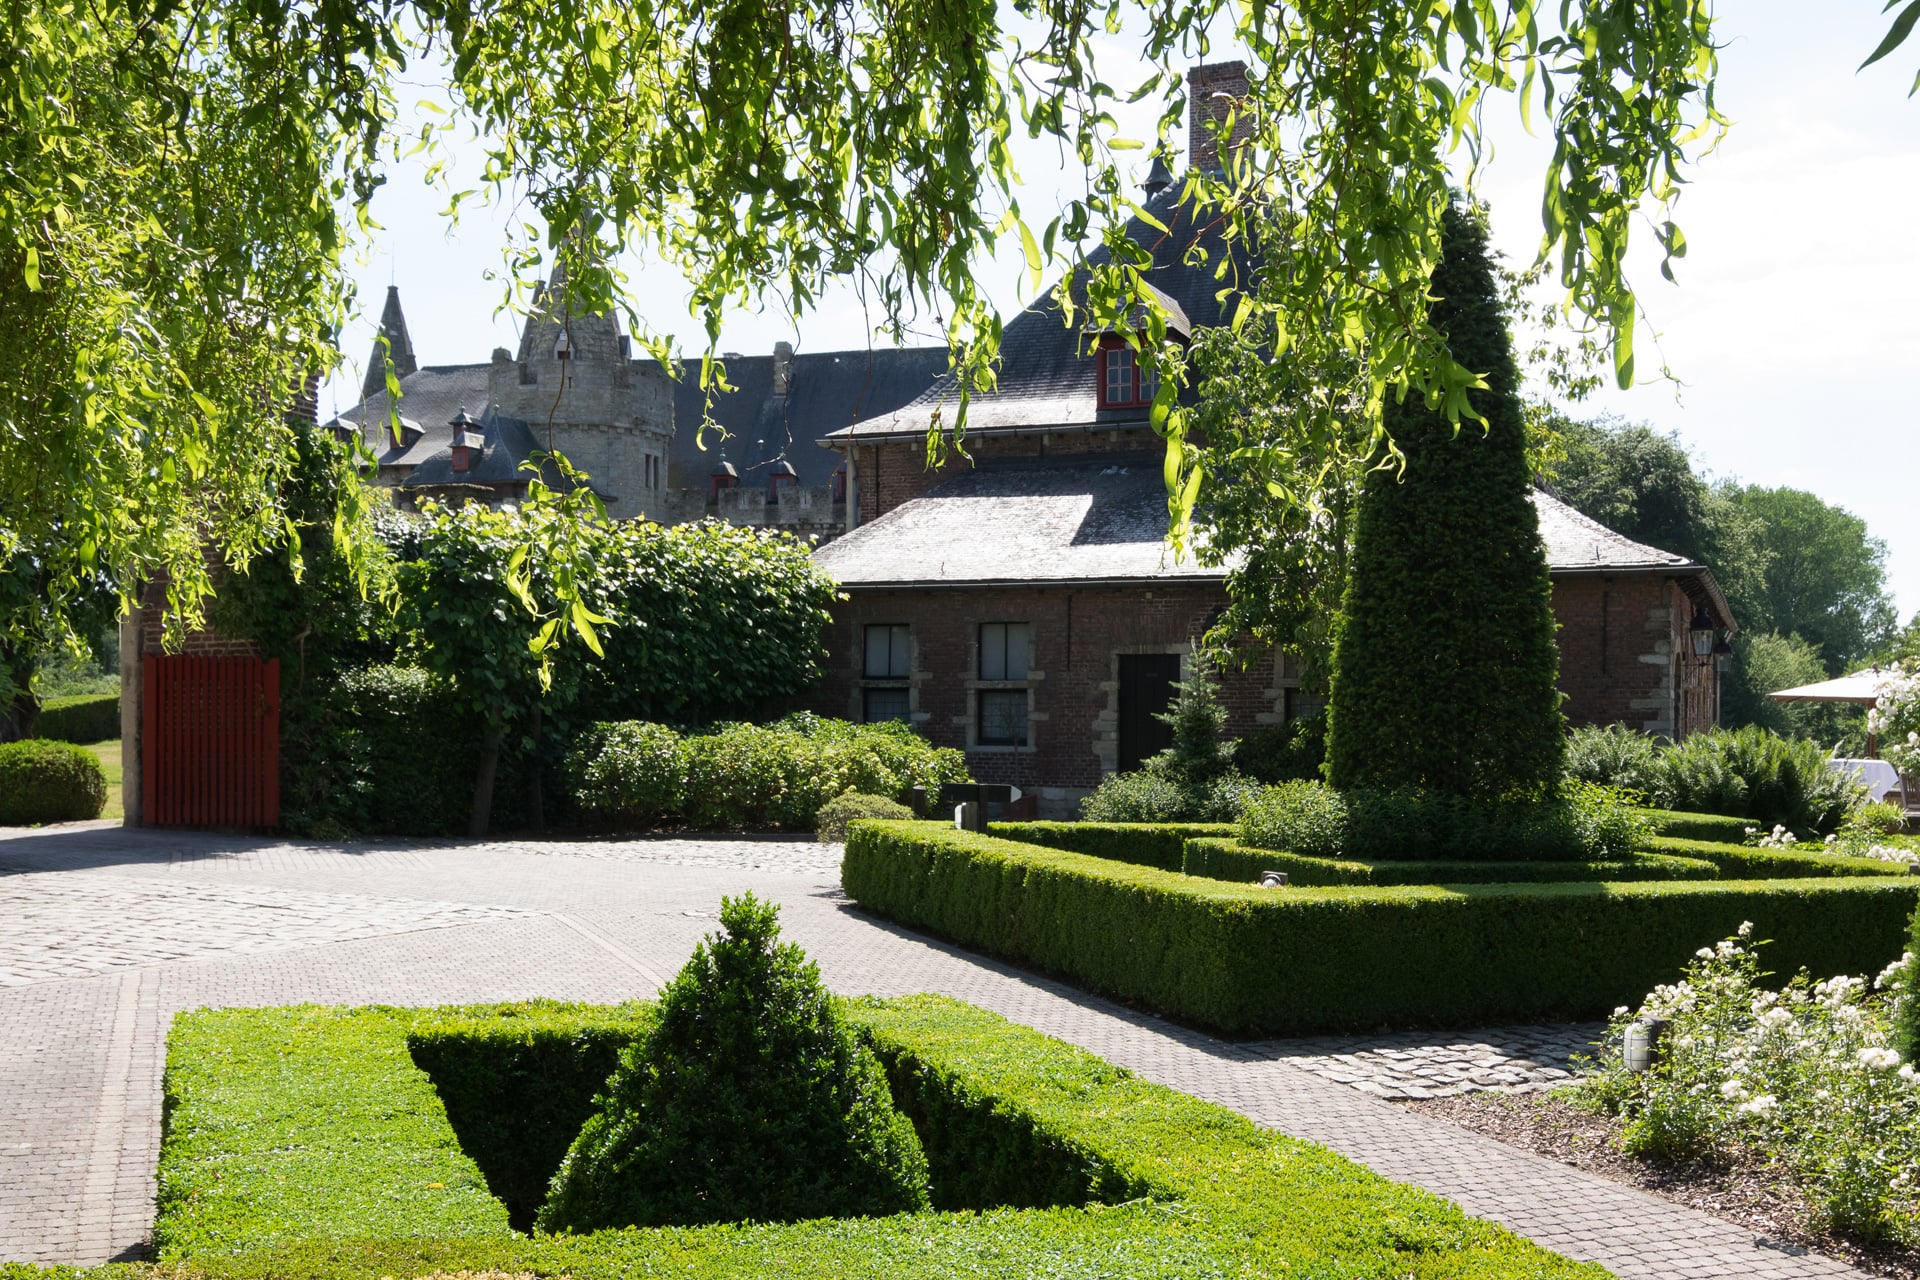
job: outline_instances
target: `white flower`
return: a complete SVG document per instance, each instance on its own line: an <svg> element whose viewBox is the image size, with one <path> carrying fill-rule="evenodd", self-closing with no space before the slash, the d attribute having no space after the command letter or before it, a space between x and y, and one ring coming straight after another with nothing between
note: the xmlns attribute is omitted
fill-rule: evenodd
<svg viewBox="0 0 1920 1280"><path fill-rule="evenodd" d="M1704 959L1712 959L1714 955L1713 949L1704 947L1697 950L1695 954L1697 958Z"/></svg>
<svg viewBox="0 0 1920 1280"><path fill-rule="evenodd" d="M1910 1085L1920 1081L1920 1072L1916 1072L1913 1063L1905 1063L1900 1066L1897 1074L1900 1079Z"/></svg>
<svg viewBox="0 0 1920 1280"><path fill-rule="evenodd" d="M1720 1092L1723 1097L1729 1100L1737 1100L1746 1096L1747 1089L1743 1082L1737 1079L1729 1079L1721 1085Z"/></svg>
<svg viewBox="0 0 1920 1280"><path fill-rule="evenodd" d="M1742 938L1746 938L1751 936L1754 924L1750 921L1743 921L1737 931L1737 935Z"/></svg>
<svg viewBox="0 0 1920 1280"><path fill-rule="evenodd" d="M1753 1098L1736 1108L1737 1114L1764 1118L1778 1108L1778 1100L1773 1094L1763 1094Z"/></svg>
<svg viewBox="0 0 1920 1280"><path fill-rule="evenodd" d="M1900 1064L1901 1055L1893 1049L1881 1047L1867 1047L1859 1050L1855 1056L1861 1065L1871 1070L1892 1070Z"/></svg>
<svg viewBox="0 0 1920 1280"><path fill-rule="evenodd" d="M1791 1012L1784 1008L1776 1006L1769 1009L1759 1017L1758 1024L1764 1030L1771 1030L1790 1025L1795 1021Z"/></svg>

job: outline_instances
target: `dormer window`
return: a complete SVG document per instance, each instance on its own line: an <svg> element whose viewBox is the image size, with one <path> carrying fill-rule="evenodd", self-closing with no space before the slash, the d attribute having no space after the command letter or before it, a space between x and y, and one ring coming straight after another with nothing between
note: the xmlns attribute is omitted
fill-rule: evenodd
<svg viewBox="0 0 1920 1280"><path fill-rule="evenodd" d="M1120 340L1111 340L1099 350L1099 408L1103 410L1151 406L1157 390L1157 374L1143 367L1135 350Z"/></svg>
<svg viewBox="0 0 1920 1280"><path fill-rule="evenodd" d="M554 358L558 361L565 361L569 359L571 353L568 335L563 328L558 335L554 350Z"/></svg>

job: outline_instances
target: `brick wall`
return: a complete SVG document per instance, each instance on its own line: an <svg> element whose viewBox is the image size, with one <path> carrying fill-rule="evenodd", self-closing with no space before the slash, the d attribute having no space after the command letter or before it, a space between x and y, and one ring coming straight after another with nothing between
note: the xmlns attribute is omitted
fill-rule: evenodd
<svg viewBox="0 0 1920 1280"><path fill-rule="evenodd" d="M1718 722L1718 667L1692 658L1686 633L1693 606L1676 578L1662 574L1611 576L1562 576L1554 579L1553 606L1559 626L1560 688L1567 696L1562 708L1573 725L1621 723L1634 729L1680 738Z"/></svg>
<svg viewBox="0 0 1920 1280"><path fill-rule="evenodd" d="M865 524L973 465L951 454L945 464L932 470L927 467L924 441L914 440L859 446L854 449L860 522ZM996 460L1067 457L1139 451L1152 453L1151 464L1157 466L1164 446L1148 427L1110 429L1104 427L1084 430L1063 430L1047 434L969 438L965 443L974 463L983 464Z"/></svg>
<svg viewBox="0 0 1920 1280"><path fill-rule="evenodd" d="M910 706L913 726L938 745L963 749L975 778L1039 791L1043 809L1062 815L1117 762L1117 655L1124 653L1185 653L1226 598L1218 585L1182 584L1133 588L1014 587L1003 589L936 588L857 592L836 607L826 638L826 673L810 704L820 714L862 719L864 628L869 624L907 624L911 630ZM1028 623L1031 627L1028 747L980 747L975 723L980 625L995 622ZM1279 721L1284 695L1271 654L1246 672L1229 672L1222 681L1222 697L1230 712L1229 733L1238 737Z"/></svg>

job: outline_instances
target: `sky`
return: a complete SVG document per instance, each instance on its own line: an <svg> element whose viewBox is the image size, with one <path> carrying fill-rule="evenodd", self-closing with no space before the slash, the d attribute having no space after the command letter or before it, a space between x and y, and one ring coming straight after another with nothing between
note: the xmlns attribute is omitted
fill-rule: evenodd
<svg viewBox="0 0 1920 1280"><path fill-rule="evenodd" d="M1651 251L1631 265L1646 316L1636 343L1642 381L1625 392L1609 385L1572 411L1579 417L1609 413L1675 433L1710 477L1805 489L1857 515L1887 546L1888 581L1904 621L1920 607L1920 399L1907 381L1920 372L1920 98L1908 98L1920 45L1910 45L1863 73L1854 70L1886 31L1879 0L1726 0L1716 29L1722 44L1717 102L1735 125L1718 150L1695 165L1675 216L1690 244L1673 285L1661 280ZM521 210L470 207L451 231L443 215L445 193L425 186L416 160L398 165L372 210L382 229L353 268L362 312L342 336L347 362L322 394L323 415L355 403L386 287L398 285L420 363L484 362L493 347L516 345L516 317L500 310L502 247ZM1516 266L1531 262L1540 241L1539 192L1550 143L1526 134L1512 109L1497 103L1488 112L1490 151L1477 183L1491 207L1495 243ZM852 293L839 290L799 323L776 311L737 314L723 327L722 350L761 354L782 338L813 352L863 348L873 341ZM681 335L683 349L699 350L702 334L686 313L686 286L669 268L635 262L631 292L654 330ZM1027 181L1019 196L1031 224L1043 225L1078 171L1032 145L1017 156ZM981 268L990 295L1006 315L1027 302L1025 272L1013 254ZM1117 65L1108 82L1126 83L1132 52L1112 39L1101 50ZM453 149L454 184L469 185L478 148ZM1121 121L1136 136L1150 136L1151 103ZM411 86L422 99L441 96L430 79ZM1654 376L1664 363L1679 382Z"/></svg>

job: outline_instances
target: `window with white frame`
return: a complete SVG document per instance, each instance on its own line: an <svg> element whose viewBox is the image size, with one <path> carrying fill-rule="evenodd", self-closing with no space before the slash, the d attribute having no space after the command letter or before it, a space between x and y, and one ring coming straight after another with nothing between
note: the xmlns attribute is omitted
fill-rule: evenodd
<svg viewBox="0 0 1920 1280"><path fill-rule="evenodd" d="M869 723L910 720L911 701L908 681L911 671L911 631L907 624L882 623L865 625L862 670L862 719Z"/></svg>
<svg viewBox="0 0 1920 1280"><path fill-rule="evenodd" d="M1121 408L1151 405L1157 390L1158 374L1143 365L1134 349L1120 342L1115 342L1100 350L1101 370L1101 384L1099 402L1101 408Z"/></svg>
<svg viewBox="0 0 1920 1280"><path fill-rule="evenodd" d="M1025 623L984 623L979 628L978 678L981 685L976 691L976 743L981 746L1025 747L1029 745L1030 695L1026 685L1029 675L1032 625Z"/></svg>

